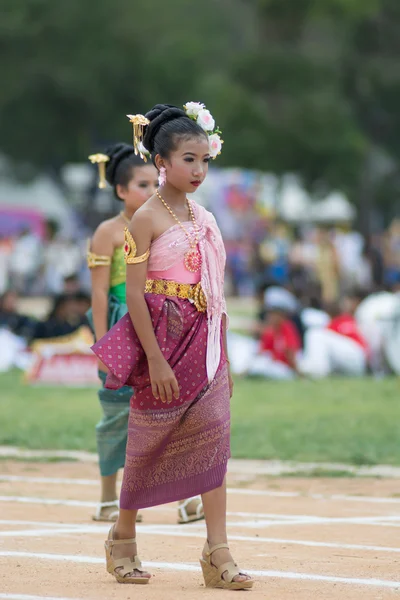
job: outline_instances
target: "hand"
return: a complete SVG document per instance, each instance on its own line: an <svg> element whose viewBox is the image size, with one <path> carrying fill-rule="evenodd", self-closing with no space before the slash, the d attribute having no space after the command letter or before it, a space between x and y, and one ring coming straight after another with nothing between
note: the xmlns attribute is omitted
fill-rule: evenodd
<svg viewBox="0 0 400 600"><path fill-rule="evenodd" d="M179 388L178 383L173 371L166 360L163 357L149 360L149 371L153 395L156 399L160 398L163 403L171 403L173 398L179 399Z"/></svg>
<svg viewBox="0 0 400 600"><path fill-rule="evenodd" d="M98 370L107 374L109 373L109 370L105 364L99 359L98 362Z"/></svg>
<svg viewBox="0 0 400 600"><path fill-rule="evenodd" d="M228 377L229 387L230 397L231 399L233 395L234 383L231 372L230 368L230 364L228 362Z"/></svg>

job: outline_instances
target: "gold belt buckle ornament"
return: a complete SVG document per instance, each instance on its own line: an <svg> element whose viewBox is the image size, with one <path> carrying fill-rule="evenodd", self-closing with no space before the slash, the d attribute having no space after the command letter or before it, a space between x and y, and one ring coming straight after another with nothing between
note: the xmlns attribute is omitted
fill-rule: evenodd
<svg viewBox="0 0 400 600"><path fill-rule="evenodd" d="M199 312L205 312L207 308L207 304L206 297L200 283L199 283L192 287L194 305Z"/></svg>

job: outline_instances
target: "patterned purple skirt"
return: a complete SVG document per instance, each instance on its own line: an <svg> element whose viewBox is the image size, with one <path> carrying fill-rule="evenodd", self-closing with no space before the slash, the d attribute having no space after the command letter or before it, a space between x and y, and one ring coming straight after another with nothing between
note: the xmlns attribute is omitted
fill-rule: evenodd
<svg viewBox="0 0 400 600"><path fill-rule="evenodd" d="M230 454L230 398L226 359L222 350L220 366L212 383L208 383L206 370L207 320L205 313L199 313L190 301L154 294L145 294L157 339L163 354L174 371L180 390L180 397L169 404L163 403L152 396L147 360L128 315L124 316L106 335L93 346L93 350L109 369L106 386L111 389L117 389L124 385L134 386L135 394L131 399L125 467L121 492L120 505L122 509L138 509L183 499L215 489L223 483Z"/></svg>

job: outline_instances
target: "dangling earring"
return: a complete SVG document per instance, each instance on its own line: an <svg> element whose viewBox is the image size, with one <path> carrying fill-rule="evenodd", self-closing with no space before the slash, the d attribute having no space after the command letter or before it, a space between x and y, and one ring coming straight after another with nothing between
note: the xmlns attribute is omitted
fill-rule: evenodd
<svg viewBox="0 0 400 600"><path fill-rule="evenodd" d="M165 167L161 167L159 171L159 173L158 182L160 187L166 183L166 171Z"/></svg>

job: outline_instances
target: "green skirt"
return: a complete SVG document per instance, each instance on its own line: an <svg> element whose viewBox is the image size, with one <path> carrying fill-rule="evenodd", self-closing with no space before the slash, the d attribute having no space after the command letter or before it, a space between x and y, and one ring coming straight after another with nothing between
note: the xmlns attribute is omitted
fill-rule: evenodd
<svg viewBox="0 0 400 600"><path fill-rule="evenodd" d="M96 435L100 472L103 477L115 474L119 469L124 467L126 450L129 412L130 400L133 394L133 388L125 386L118 390L109 390L104 387L106 376L104 372L99 371L99 376L102 383L98 395L103 413L102 419L96 426ZM127 307L125 303L120 303L115 296L109 295L109 307L108 324L110 328L123 316L127 313ZM93 331L92 312L90 308L87 314L88 321Z"/></svg>
<svg viewBox="0 0 400 600"><path fill-rule="evenodd" d="M105 373L99 371L99 376L103 384L102 388L98 391L98 395L103 413L102 419L96 426L96 435L100 472L102 476L108 476L116 473L119 469L124 467L127 441L130 400L133 394L133 388L125 386L118 390L109 390L104 387L106 377Z"/></svg>

